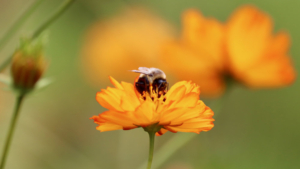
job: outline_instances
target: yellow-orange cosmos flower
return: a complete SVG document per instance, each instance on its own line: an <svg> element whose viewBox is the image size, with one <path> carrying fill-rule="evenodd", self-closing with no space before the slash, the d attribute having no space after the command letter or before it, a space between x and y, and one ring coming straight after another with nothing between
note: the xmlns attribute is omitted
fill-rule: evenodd
<svg viewBox="0 0 300 169"><path fill-rule="evenodd" d="M278 87L290 84L295 80L295 72L288 54L287 55L290 44L289 36L286 32L282 31L274 35L272 33L273 23L269 15L252 6L248 6L244 6L236 10L232 15L227 24L227 28L226 47L230 61L229 70L235 78L250 87L262 88L263 87Z"/></svg>
<svg viewBox="0 0 300 169"><path fill-rule="evenodd" d="M168 131L175 132L192 132L197 133L210 130L214 125L212 116L214 115L213 111L208 107L199 99L200 91L199 86L190 82L184 81L179 82L172 86L172 87L165 95L160 97L154 92L150 94L146 92L146 98L141 96L135 89L132 84L124 82L119 83L110 76L110 81L116 87L114 88L108 87L106 90L102 89L102 91L97 93L96 98L100 105L101 105L109 110L91 118L98 125L97 130L104 131L118 130L120 129L127 130L139 127L147 127L153 125L157 125L160 129L155 135L161 135Z"/></svg>
<svg viewBox="0 0 300 169"><path fill-rule="evenodd" d="M196 81L201 87L202 93L208 96L215 96L222 93L225 86L225 78L229 76L251 88L264 88L281 87L291 84L295 79L295 72L288 53L290 42L288 34L282 31L273 36L273 23L270 16L253 6L247 5L237 9L230 18L227 24L223 24L212 18L205 18L198 10L190 9L184 12L182 21L183 25L182 36L178 39L168 43L163 47L162 57L167 66L165 67L180 79L186 79Z"/></svg>

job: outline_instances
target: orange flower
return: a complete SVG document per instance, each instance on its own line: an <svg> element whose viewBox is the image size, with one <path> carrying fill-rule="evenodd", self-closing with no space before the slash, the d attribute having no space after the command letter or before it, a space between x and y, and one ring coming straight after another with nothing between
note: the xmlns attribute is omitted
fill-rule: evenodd
<svg viewBox="0 0 300 169"><path fill-rule="evenodd" d="M102 91L97 93L96 98L100 105L101 105L109 110L97 116L92 117L95 123L99 125L96 129L101 131L101 132L121 129L126 130L133 129L139 127L145 128L154 125L158 126L160 130L155 135L161 135L168 131L175 132L191 132L198 133L201 131L208 131L214 126L212 117L214 114L212 110L208 107L199 99L200 91L199 86L187 81L182 81L175 84L163 97L159 97L154 91L150 93L146 93L146 98L138 93L132 84L124 82L119 83L110 76L110 81L116 87L114 88L108 87L106 90L102 89Z"/></svg>
<svg viewBox="0 0 300 169"><path fill-rule="evenodd" d="M295 79L295 72L290 59L287 53L290 44L289 35L285 32L281 32L276 35L272 35L272 22L271 17L252 6L245 6L238 9L231 17L226 25L223 25L214 19L203 17L200 12L193 9L188 10L183 13L183 29L181 38L167 44L163 47L162 58L168 65L169 71L175 72L179 79L187 79L195 81L200 84L202 92L207 96L215 96L222 93L225 83L224 79L229 76L241 82L249 87L260 88L282 87L292 83Z"/></svg>
<svg viewBox="0 0 300 169"><path fill-rule="evenodd" d="M272 30L273 24L270 16L265 13L260 11L253 6L243 6L233 13L227 24L227 36L226 41L228 53L230 61L230 71L234 77L250 87L278 87L290 84L295 80L295 72L290 59L287 53L290 45L289 35L285 32L280 32L275 35L272 35Z"/></svg>

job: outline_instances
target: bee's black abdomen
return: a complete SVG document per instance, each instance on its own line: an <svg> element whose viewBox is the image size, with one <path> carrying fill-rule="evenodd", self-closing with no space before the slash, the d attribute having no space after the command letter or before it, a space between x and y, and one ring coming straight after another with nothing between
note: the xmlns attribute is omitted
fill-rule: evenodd
<svg viewBox="0 0 300 169"><path fill-rule="evenodd" d="M168 88L168 81L167 83L166 79L158 78L159 79L155 79L153 82L153 90L159 93L161 93L165 94L165 93Z"/></svg>
<svg viewBox="0 0 300 169"><path fill-rule="evenodd" d="M160 78L158 78L154 80L152 84L152 90L158 94L158 98L162 97L161 96L161 95L165 95L167 90L168 90L168 81L167 83L166 79ZM146 92L150 93L150 85L151 85L149 81L147 76L142 76L144 77L139 77L138 81L135 83L135 87L138 92L142 95Z"/></svg>
<svg viewBox="0 0 300 169"><path fill-rule="evenodd" d="M142 96L144 91L146 92L150 92L150 85L148 79L145 77L140 77L136 83L135 82L135 86L138 92L139 92Z"/></svg>

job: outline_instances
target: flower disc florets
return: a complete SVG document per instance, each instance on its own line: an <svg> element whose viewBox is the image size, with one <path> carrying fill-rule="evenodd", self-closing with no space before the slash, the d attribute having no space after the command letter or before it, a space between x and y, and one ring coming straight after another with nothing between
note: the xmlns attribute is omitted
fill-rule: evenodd
<svg viewBox="0 0 300 169"><path fill-rule="evenodd" d="M110 79L115 88L108 87L106 90L102 89L102 91L97 93L96 100L104 107L109 110L91 118L98 125L97 129L103 132L104 131L118 130L120 129L127 130L139 127L146 127L155 124L161 127L159 131L155 134L161 135L168 131L175 132L191 132L198 133L201 131L209 131L214 125L212 116L214 115L213 111L200 100L199 101L200 90L199 86L187 81L182 81L175 84L163 97L154 91L142 95L137 92L132 84L124 82L119 83L114 79L111 76Z"/></svg>

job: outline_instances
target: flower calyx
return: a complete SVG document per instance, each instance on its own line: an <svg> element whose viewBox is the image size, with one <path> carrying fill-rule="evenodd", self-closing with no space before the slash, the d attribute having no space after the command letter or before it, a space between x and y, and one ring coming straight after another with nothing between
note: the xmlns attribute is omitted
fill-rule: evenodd
<svg viewBox="0 0 300 169"><path fill-rule="evenodd" d="M162 126L157 123L155 123L153 124L142 128L147 132L150 133L155 133L159 131L160 131L163 126Z"/></svg>

